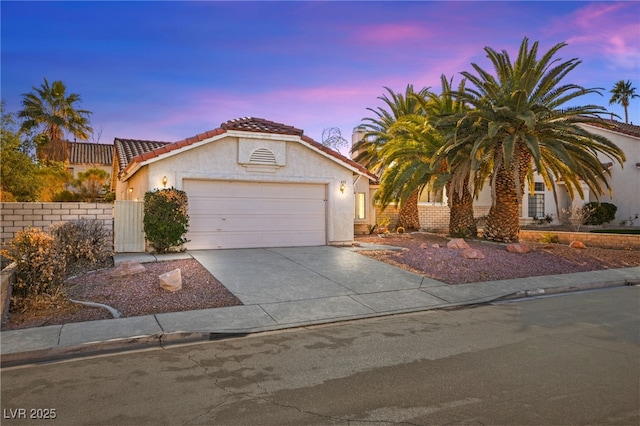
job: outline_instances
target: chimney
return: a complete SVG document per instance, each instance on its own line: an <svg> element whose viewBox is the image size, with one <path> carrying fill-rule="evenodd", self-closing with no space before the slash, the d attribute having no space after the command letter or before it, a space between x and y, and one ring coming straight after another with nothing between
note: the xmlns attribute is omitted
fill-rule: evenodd
<svg viewBox="0 0 640 426"><path fill-rule="evenodd" d="M352 138L352 147L357 143L363 139L365 134L367 130L363 125L359 125L353 129ZM352 150L351 154L351 158L354 159L358 156L359 152L360 151L355 151L354 153Z"/></svg>

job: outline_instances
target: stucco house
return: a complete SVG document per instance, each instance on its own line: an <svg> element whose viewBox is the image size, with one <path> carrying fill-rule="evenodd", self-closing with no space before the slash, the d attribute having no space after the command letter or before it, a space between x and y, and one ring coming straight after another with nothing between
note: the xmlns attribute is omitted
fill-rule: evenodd
<svg viewBox="0 0 640 426"><path fill-rule="evenodd" d="M301 129L259 118L246 117L223 122L219 128L173 143L115 138L114 170L112 188L116 195L116 202L142 200L147 191L167 187L174 187L185 191L188 197L190 222L187 249L212 249L352 244L354 234L354 216L371 214L354 209L354 194L368 192L369 181L377 179L359 164L311 139ZM370 202L363 199L363 207Z"/></svg>

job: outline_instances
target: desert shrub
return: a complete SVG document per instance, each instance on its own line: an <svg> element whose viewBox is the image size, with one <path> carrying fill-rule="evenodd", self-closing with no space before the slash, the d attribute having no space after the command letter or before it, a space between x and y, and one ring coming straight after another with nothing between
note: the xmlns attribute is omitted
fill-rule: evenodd
<svg viewBox="0 0 640 426"><path fill-rule="evenodd" d="M590 202L590 203L585 204L584 208L589 209L591 213L585 218L584 224L589 225L600 225L611 222L615 219L615 215L617 211L617 207L613 204L607 203Z"/></svg>
<svg viewBox="0 0 640 426"><path fill-rule="evenodd" d="M55 238L39 229L33 228L17 232L14 238L10 241L8 249L2 251L2 255L10 259L16 263L16 282L13 288L13 293L19 297L31 297L40 294L56 294L62 284L66 268L65 259L58 251L58 246L53 242Z"/></svg>
<svg viewBox="0 0 640 426"><path fill-rule="evenodd" d="M544 234L543 234L540 240L540 242L545 243L551 243L555 244L559 243L559 238L557 235L550 233L546 233Z"/></svg>
<svg viewBox="0 0 640 426"><path fill-rule="evenodd" d="M172 188L168 188L146 192L144 199L144 231L151 246L160 253L164 253L189 241L184 238L188 230L189 226L189 217L187 213L188 203L186 192Z"/></svg>
<svg viewBox="0 0 640 426"><path fill-rule="evenodd" d="M111 245L111 232L107 230L102 221L95 219L82 219L70 221L54 225L50 228L54 239L54 243L58 248L58 253L64 257L68 271L75 273L87 270L92 269L92 266L104 264L112 254Z"/></svg>

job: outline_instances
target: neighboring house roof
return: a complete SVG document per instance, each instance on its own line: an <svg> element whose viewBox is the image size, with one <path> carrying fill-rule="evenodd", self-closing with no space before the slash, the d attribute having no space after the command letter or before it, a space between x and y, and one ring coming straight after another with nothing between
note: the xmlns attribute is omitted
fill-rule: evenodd
<svg viewBox="0 0 640 426"><path fill-rule="evenodd" d="M88 143L82 142L68 142L69 146L69 164L91 164L108 166L112 164L113 158L113 150L114 146L110 144Z"/></svg>
<svg viewBox="0 0 640 426"><path fill-rule="evenodd" d="M125 139L115 138L114 140L114 144L117 156L118 164L118 172L122 172L133 160L135 158L147 152L153 151L155 149L172 143L170 142L166 142L142 140Z"/></svg>
<svg viewBox="0 0 640 426"><path fill-rule="evenodd" d="M245 117L227 121L218 128L173 143L148 141L139 141L116 138L114 142L118 157L120 176L124 175L133 170L144 162L160 156L212 138L233 131L275 134L297 136L315 150L320 151L349 166L373 180L378 178L360 164L304 135L303 130L287 125L259 118Z"/></svg>

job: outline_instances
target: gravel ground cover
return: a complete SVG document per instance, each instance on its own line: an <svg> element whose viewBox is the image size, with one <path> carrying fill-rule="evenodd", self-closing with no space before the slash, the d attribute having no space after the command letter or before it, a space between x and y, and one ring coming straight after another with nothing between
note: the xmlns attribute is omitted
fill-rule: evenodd
<svg viewBox="0 0 640 426"><path fill-rule="evenodd" d="M588 247L584 249L576 249L560 244L526 243L532 250L523 254L507 252L507 244L494 243L478 240L466 241L470 247L481 251L485 259L466 259L462 257L460 249L450 249L446 247L449 239L436 234L416 233L398 235L391 234L383 239L376 235L357 237L355 242L366 242L404 247L406 250L364 251L360 252L368 256L449 284L456 284L579 272L640 266L640 251L617 250Z"/></svg>
<svg viewBox="0 0 640 426"><path fill-rule="evenodd" d="M110 268L84 274L67 280L63 290L69 299L101 303L114 307L125 317L239 305L243 304L213 276L194 259L143 264L146 271L138 274L121 277L114 277L110 275L114 268ZM7 323L2 325L2 330L16 329L113 318L106 309L89 307L65 300L53 306L35 311L21 312L11 312ZM182 290L173 293L159 287L159 275L180 268L182 279Z"/></svg>

